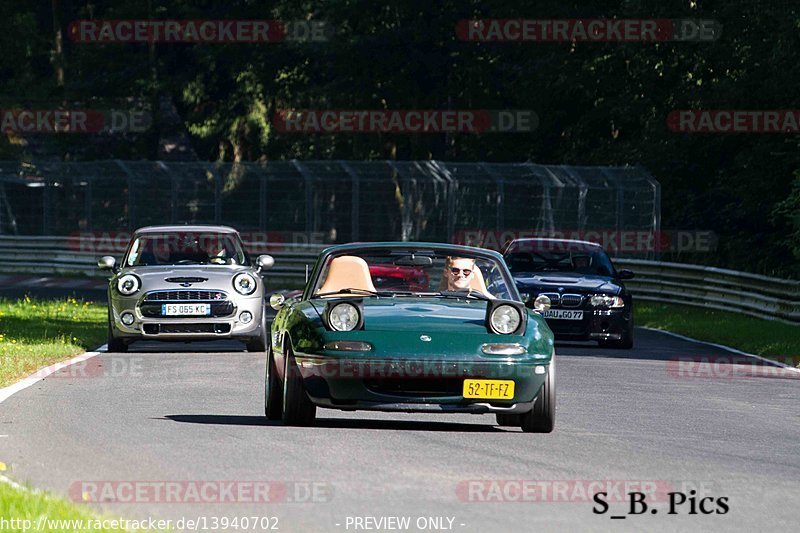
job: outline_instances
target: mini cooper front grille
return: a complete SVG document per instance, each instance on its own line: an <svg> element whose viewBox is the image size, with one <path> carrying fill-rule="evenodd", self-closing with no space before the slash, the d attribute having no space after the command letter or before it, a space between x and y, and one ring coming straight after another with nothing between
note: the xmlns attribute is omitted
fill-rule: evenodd
<svg viewBox="0 0 800 533"><path fill-rule="evenodd" d="M225 334L229 333L231 328L230 324L220 323L169 323L153 324L143 324L144 333L148 335L169 334Z"/></svg>
<svg viewBox="0 0 800 533"><path fill-rule="evenodd" d="M561 297L561 306L567 308L567 307L572 308L579 307L583 301L583 296L578 294L563 294Z"/></svg>
<svg viewBox="0 0 800 533"><path fill-rule="evenodd" d="M162 308L167 304L163 301L148 300L141 303L139 309L142 315L147 318L183 318L197 315L165 315ZM233 302L226 300L221 300L217 301L210 301L204 302L211 306L210 313L207 315L214 318L227 317L233 314L235 310Z"/></svg>
<svg viewBox="0 0 800 533"><path fill-rule="evenodd" d="M144 301L151 302L186 301L216 301L227 300L227 294L222 291L198 290L166 290L162 291L154 291L149 293L145 296Z"/></svg>

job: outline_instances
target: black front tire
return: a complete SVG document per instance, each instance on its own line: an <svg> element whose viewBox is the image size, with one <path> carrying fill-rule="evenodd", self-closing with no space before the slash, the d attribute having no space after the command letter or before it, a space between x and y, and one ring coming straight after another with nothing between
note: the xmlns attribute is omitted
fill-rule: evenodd
<svg viewBox="0 0 800 533"><path fill-rule="evenodd" d="M107 340L107 353L123 353L128 351L128 345L123 339L115 337L113 334L113 329L111 321L111 313L109 309Z"/></svg>
<svg viewBox="0 0 800 533"><path fill-rule="evenodd" d="M268 347L266 354L265 389L265 415L268 420L280 420L282 416L283 384L279 379L271 347Z"/></svg>
<svg viewBox="0 0 800 533"><path fill-rule="evenodd" d="M524 433L549 433L553 431L555 424L555 410L556 398L555 375L555 356L549 366L547 377L534 403L533 409L529 412L521 415L521 427Z"/></svg>
<svg viewBox="0 0 800 533"><path fill-rule="evenodd" d="M301 375L291 351L287 348L284 358L285 365L284 370L283 396L282 403L282 420L285 425L296 426L309 426L313 425L316 414L316 407L308 397L304 388Z"/></svg>
<svg viewBox="0 0 800 533"><path fill-rule="evenodd" d="M262 308L261 315L261 321L260 334L257 336L252 338L246 342L246 348L248 352L265 352L268 344L268 336L265 309Z"/></svg>
<svg viewBox="0 0 800 533"><path fill-rule="evenodd" d="M520 415L514 414L496 413L496 421L498 426L505 427L519 427L521 424L521 420Z"/></svg>

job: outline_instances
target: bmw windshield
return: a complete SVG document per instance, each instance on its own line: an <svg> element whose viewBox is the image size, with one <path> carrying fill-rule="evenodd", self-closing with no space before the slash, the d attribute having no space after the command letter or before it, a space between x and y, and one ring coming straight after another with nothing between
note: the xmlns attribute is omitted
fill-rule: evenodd
<svg viewBox="0 0 800 533"><path fill-rule="evenodd" d="M613 277L615 272L614 268L607 254L599 247L561 241L531 243L523 241L513 243L503 255L511 272L516 276L528 274L534 275L538 273L553 272L564 274L573 274L587 276Z"/></svg>

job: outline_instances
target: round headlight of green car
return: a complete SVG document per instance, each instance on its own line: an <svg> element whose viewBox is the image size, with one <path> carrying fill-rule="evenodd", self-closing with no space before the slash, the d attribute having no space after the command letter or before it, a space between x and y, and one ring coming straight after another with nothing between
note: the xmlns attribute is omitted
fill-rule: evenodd
<svg viewBox="0 0 800 533"><path fill-rule="evenodd" d="M340 303L331 308L328 315L329 323L332 329L339 331L351 331L355 329L359 322L359 313L357 308L353 305L349 303Z"/></svg>
<svg viewBox="0 0 800 533"><path fill-rule="evenodd" d="M519 328L522 318L518 309L510 305L500 305L492 311L490 318L491 327L496 333L505 334L511 334Z"/></svg>
<svg viewBox="0 0 800 533"><path fill-rule="evenodd" d="M131 274L127 274L120 277L117 281L117 288L120 294L125 296L129 296L134 294L140 289L141 285L139 279L135 276Z"/></svg>
<svg viewBox="0 0 800 533"><path fill-rule="evenodd" d="M247 273L238 273L233 279L233 286L238 293L244 295L249 295L256 291L257 283L254 277Z"/></svg>

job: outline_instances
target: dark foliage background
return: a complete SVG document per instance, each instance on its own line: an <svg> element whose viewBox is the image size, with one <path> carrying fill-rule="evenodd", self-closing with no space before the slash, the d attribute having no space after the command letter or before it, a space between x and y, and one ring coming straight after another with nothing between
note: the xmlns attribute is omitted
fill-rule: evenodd
<svg viewBox="0 0 800 533"><path fill-rule="evenodd" d="M717 253L698 257L698 261L773 275L800 276L800 152L795 134L675 134L666 127L666 116L673 109L793 109L798 107L800 20L795 1L695 0L504 1L405 0L384 5L368 0L311 1L201 0L152 0L133 2L62 0L27 2L0 0L0 71L2 107L34 106L40 101L87 104L95 99L124 99L151 102L156 124L147 134L96 149L74 136L56 136L47 148L47 156L68 160L100 158L157 159L164 131L175 126L164 119L157 104L166 96L176 105L197 157L215 162L287 159L432 159L474 161L510 161L586 165L642 165L662 183L664 228L714 230L720 237ZM275 108L402 109L533 109L541 120L533 133L500 135L277 134L267 118ZM722 37L714 42L605 43L470 43L457 40L454 29L460 18L517 18L647 17L713 19L722 24ZM329 42L320 43L192 45L188 44L76 44L65 37L70 21L84 18L121 19L125 18L325 20L336 32ZM21 143L11 134L0 135L0 159L42 158L42 143Z"/></svg>

